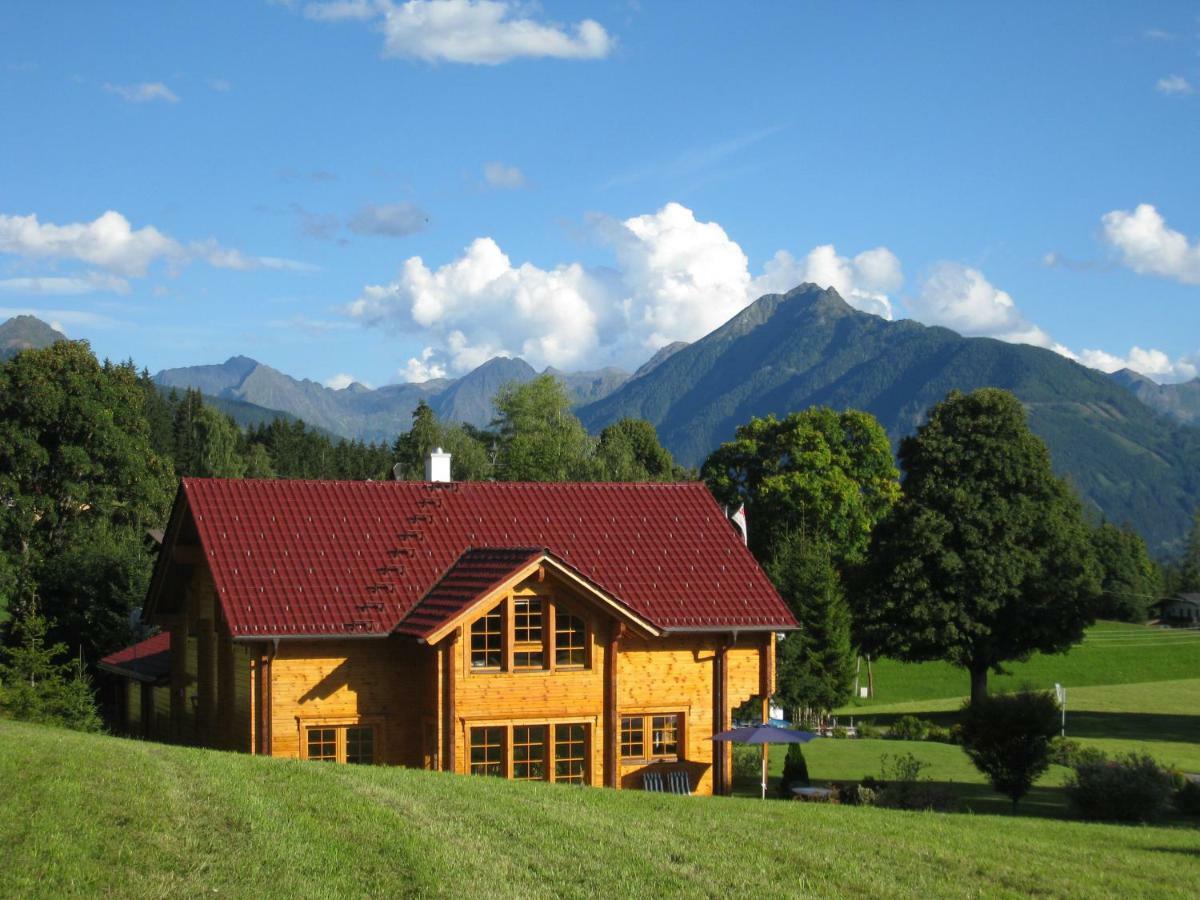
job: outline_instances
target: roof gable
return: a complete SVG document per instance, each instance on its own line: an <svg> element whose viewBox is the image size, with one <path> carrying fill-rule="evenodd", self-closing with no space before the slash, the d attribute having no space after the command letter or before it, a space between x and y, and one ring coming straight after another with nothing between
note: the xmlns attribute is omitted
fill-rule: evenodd
<svg viewBox="0 0 1200 900"><path fill-rule="evenodd" d="M236 637L311 635L380 635L392 632L418 605L468 549L543 548L615 600L661 630L794 628L793 617L703 484L327 482L311 481L184 479L180 502L188 505L231 632Z"/></svg>
<svg viewBox="0 0 1200 900"><path fill-rule="evenodd" d="M164 631L147 639L102 658L98 664L101 669L139 681L154 682L166 677L170 670L170 631Z"/></svg>
<svg viewBox="0 0 1200 900"><path fill-rule="evenodd" d="M657 635L659 630L548 551L535 549L473 548L467 550L443 577L397 626L396 631L436 642L481 604L527 580L536 573L541 577L548 568L562 580L572 584L576 592L585 595L643 634Z"/></svg>

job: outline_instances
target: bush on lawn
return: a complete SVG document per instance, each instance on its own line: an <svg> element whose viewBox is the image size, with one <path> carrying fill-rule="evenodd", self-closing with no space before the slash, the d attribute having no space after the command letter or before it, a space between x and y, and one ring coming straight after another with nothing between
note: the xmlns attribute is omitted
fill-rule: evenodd
<svg viewBox="0 0 1200 900"><path fill-rule="evenodd" d="M787 798L791 797L791 789L794 787L809 786L810 782L806 761L801 748L800 744L789 744L779 789L780 796Z"/></svg>
<svg viewBox="0 0 1200 900"><path fill-rule="evenodd" d="M736 779L747 779L757 781L761 781L761 747L743 744L733 744L733 774Z"/></svg>
<svg viewBox="0 0 1200 900"><path fill-rule="evenodd" d="M876 791L875 805L895 809L949 811L954 810L958 804L957 797L946 786L921 777L921 772L929 767L929 763L919 760L911 752L901 755L891 756L887 754L881 755L881 768L882 782L876 782L872 779L864 779L862 784Z"/></svg>
<svg viewBox="0 0 1200 900"><path fill-rule="evenodd" d="M1061 737L1056 737L1051 740L1049 759L1052 764L1073 768L1084 763L1100 763L1106 761L1108 756L1098 748L1081 744L1079 741Z"/></svg>
<svg viewBox="0 0 1200 900"><path fill-rule="evenodd" d="M1190 816L1200 816L1200 782L1185 778L1182 785L1176 790L1173 799L1176 809L1182 814Z"/></svg>
<svg viewBox="0 0 1200 900"><path fill-rule="evenodd" d="M896 740L921 741L926 739L931 723L911 715L905 715L893 722L888 731L888 738Z"/></svg>
<svg viewBox="0 0 1200 900"><path fill-rule="evenodd" d="M882 731L880 728L869 721L860 721L857 727L857 734L859 738L866 739L876 739L881 737Z"/></svg>
<svg viewBox="0 0 1200 900"><path fill-rule="evenodd" d="M987 777L995 790L1009 797L1015 810L1019 800L1026 794L1036 779L1049 768L1050 742L1058 728L1059 706L1050 692L1026 690L1014 693L985 696L964 706L962 725L963 747L977 769Z"/></svg>
<svg viewBox="0 0 1200 900"><path fill-rule="evenodd" d="M841 787L840 792L840 801L843 805L866 806L872 806L876 804L878 796L876 789L864 783L852 783Z"/></svg>
<svg viewBox="0 0 1200 900"><path fill-rule="evenodd" d="M1172 776L1161 769L1149 755L1141 753L1129 753L1107 761L1079 763L1067 784L1066 790L1070 808L1078 816L1084 819L1147 822L1158 820L1168 811L1174 789Z"/></svg>

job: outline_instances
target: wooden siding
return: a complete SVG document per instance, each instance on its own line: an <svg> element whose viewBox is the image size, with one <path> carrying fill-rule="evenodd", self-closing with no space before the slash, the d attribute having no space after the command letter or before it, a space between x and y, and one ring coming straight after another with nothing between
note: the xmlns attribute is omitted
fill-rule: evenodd
<svg viewBox="0 0 1200 900"><path fill-rule="evenodd" d="M376 759L382 763L419 766L422 760L422 666L433 656L413 640L395 637L383 639L320 640L281 641L270 662L270 717L271 755L301 759L305 755L301 739L303 727L321 725L372 724L376 726Z"/></svg>
<svg viewBox="0 0 1200 900"><path fill-rule="evenodd" d="M590 733L588 782L598 786L604 783L604 669L610 625L607 617L592 609L560 584L553 587L538 585L532 579L512 592L521 596L539 595L551 603L584 619L588 627L588 669L547 669L531 671L473 671L471 665L470 623L502 604L511 602L512 594L507 594L478 609L462 630L464 636L454 643L451 658L454 669L453 727L454 753L454 772L469 772L469 728L487 725L535 725L573 722L588 724ZM542 627L549 628L548 616ZM512 642L508 634L505 647Z"/></svg>
<svg viewBox="0 0 1200 900"><path fill-rule="evenodd" d="M742 703L773 683L773 645L768 636L678 635L656 638L639 636L622 627L577 587L551 577L540 583L535 577L476 609L463 626L433 648L406 637L235 642L228 635L207 567L200 563L184 583L185 600L166 624L173 628L171 687L154 688L155 722L149 730L174 741L303 759L303 728L314 725L373 724L376 729L376 760L385 763L469 772L469 728L486 725L585 723L589 729L589 783L639 789L646 768L687 769L695 793L709 794L722 783L713 770L715 756L711 735ZM586 621L588 665L583 669L481 672L471 667L470 623L500 604L511 604L514 594L536 593ZM680 760L671 762L623 761L611 747L618 740L621 715L681 713ZM141 703L130 696L129 715L143 716ZM505 648L512 647L511 622L506 620ZM716 708L718 690L725 686L723 711ZM616 771L609 776L605 758L616 760ZM722 678L718 661L723 651L726 667Z"/></svg>
<svg viewBox="0 0 1200 900"><path fill-rule="evenodd" d="M689 772L694 792L708 795L714 792L713 752L714 716L714 696L717 656L722 641L729 637L721 635L680 635L655 639L627 637L621 641L617 674L618 715L681 713L684 717L680 762L621 761L619 785L623 788L641 788L643 773L649 769L665 770L683 768ZM761 645L739 643L728 648L728 718L734 709L759 692Z"/></svg>

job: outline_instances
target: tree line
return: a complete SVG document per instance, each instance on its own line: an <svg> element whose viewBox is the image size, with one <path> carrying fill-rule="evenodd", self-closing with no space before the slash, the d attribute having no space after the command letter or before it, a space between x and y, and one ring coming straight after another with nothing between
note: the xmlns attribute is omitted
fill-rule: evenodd
<svg viewBox="0 0 1200 900"><path fill-rule="evenodd" d="M973 695L986 690L987 674L1034 653L1066 650L1096 616L1140 621L1164 590L1200 590L1200 524L1183 559L1164 569L1151 560L1140 537L1127 527L1091 520L1068 484L1053 475L1045 445L1029 431L1020 402L1001 390L952 395L931 410L925 423L894 452L882 426L868 413L814 408L779 418L751 419L710 456L698 473L678 466L645 420L621 420L592 437L573 413L564 386L550 375L502 388L493 401L498 415L487 429L441 422L423 401L392 444L339 440L298 420L280 419L242 429L193 390L165 393L131 363L98 362L85 342L61 342L47 349L26 351L0 366L0 645L0 707L12 709L12 687L34 663L59 666L45 680L70 684L102 656L141 636L135 614L144 599L156 548L146 534L164 524L179 476L348 479L423 478L426 454L438 446L452 453L455 479L664 481L703 478L720 503L747 506L750 547L802 625L779 643L779 696L789 709L831 710L848 700L856 653L884 654L907 660L946 659L968 672ZM63 667L64 651L76 661L73 676Z"/></svg>

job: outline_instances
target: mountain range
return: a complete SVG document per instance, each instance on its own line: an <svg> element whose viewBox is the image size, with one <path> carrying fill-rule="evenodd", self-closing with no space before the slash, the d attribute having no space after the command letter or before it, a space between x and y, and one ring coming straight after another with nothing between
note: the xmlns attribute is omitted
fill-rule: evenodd
<svg viewBox="0 0 1200 900"><path fill-rule="evenodd" d="M753 415L783 414L817 404L866 410L876 416L896 443L920 424L928 408L954 389L967 391L988 385L1008 389L1024 402L1032 427L1048 444L1056 470L1071 481L1093 513L1136 527L1155 551L1168 552L1180 546L1200 498L1200 382L1163 386L1128 370L1109 375L1082 366L1052 351L984 338L965 338L945 328L925 326L910 320L890 321L852 309L836 292L805 283L788 293L763 296L721 327L695 342L668 344L631 375L618 369L571 373L547 370L563 380L585 425L594 432L624 417L644 418L656 426L661 442L684 464L695 465ZM494 358L463 377L371 388L356 383L339 390L290 376L242 355L221 364L168 369L154 377L163 390L193 387L245 426L282 414L348 438L389 441L408 427L413 408L423 398L441 418L486 427L495 415L491 399L504 383L529 381L539 373L522 359ZM0 324L0 354L10 355L27 346L41 346L63 337L31 316Z"/></svg>
<svg viewBox="0 0 1200 900"><path fill-rule="evenodd" d="M374 390L356 382L339 390L308 380L297 380L273 368L241 355L220 364L167 369L153 377L162 388L196 388L208 396L263 408L281 410L339 436L371 441L390 441L409 427L413 410L424 399L442 420L462 422L486 428L496 416L491 400L502 385L512 382L525 383L538 376L538 371L521 359L495 357L460 378L388 385ZM545 370L563 380L575 404L587 403L606 396L630 378L628 373L613 367L596 371L567 373L551 369Z"/></svg>
<svg viewBox="0 0 1200 900"><path fill-rule="evenodd" d="M910 320L890 321L852 309L836 292L805 284L788 293L763 296L713 333L672 354L653 370L578 412L591 431L624 417L645 418L655 425L661 441L682 463L695 465L753 415L781 414L815 405L861 409L876 415L894 441L916 430L928 408L951 391L993 386L1011 390L1025 404L1032 429L1048 444L1056 470L1073 482L1088 506L1111 520L1134 525L1156 550L1167 550L1185 534L1200 499L1200 432L1155 411L1118 380L1045 349L984 338L965 338L945 328L925 326Z"/></svg>

